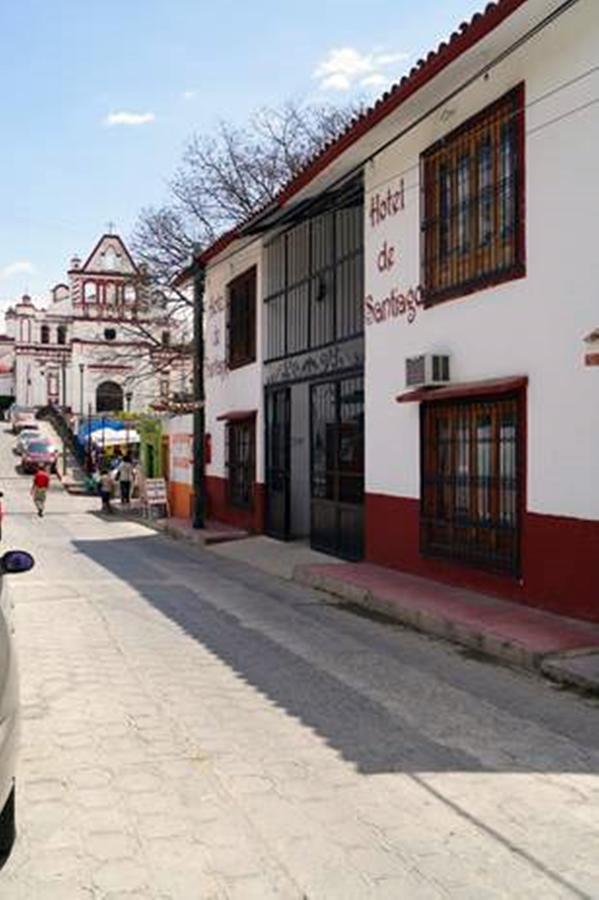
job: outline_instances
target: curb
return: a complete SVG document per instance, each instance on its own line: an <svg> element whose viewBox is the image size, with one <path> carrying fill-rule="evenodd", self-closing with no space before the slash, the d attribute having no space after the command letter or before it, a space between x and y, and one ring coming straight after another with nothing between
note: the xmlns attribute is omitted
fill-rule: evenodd
<svg viewBox="0 0 599 900"><path fill-rule="evenodd" d="M518 642L490 632L483 632L465 623L457 623L444 615L400 606L397 602L379 596L366 589L335 578L331 575L313 571L310 566L297 566L293 574L293 581L307 587L321 591L367 610L371 611L424 634L442 639L480 653L499 662L545 676L555 681L587 690L599 691L599 681L573 671L568 661L574 657L579 658L592 652L587 649L558 653L535 652Z"/></svg>
<svg viewBox="0 0 599 900"><path fill-rule="evenodd" d="M582 650L568 653L547 656L542 662L540 668L541 673L551 680L561 685L574 688L594 695L599 696L599 651ZM590 674L584 671L585 667L584 663L589 660L594 664L594 672Z"/></svg>
<svg viewBox="0 0 599 900"><path fill-rule="evenodd" d="M425 635L441 639L481 654L491 660L542 676L556 683L589 693L599 694L599 650L586 648L557 652L536 652L512 639L488 631L483 632L465 623L457 623L446 616L419 609L400 606L397 601L379 596L367 589L315 570L311 565L296 565L288 580L372 612ZM195 535L164 522L118 513L121 518L143 524L156 532L201 548L209 546L204 535ZM597 678L577 669L576 662L597 657Z"/></svg>
<svg viewBox="0 0 599 900"><path fill-rule="evenodd" d="M175 525L171 525L168 521L158 519L154 520L130 513L123 513L118 507L114 507L116 514L124 520L136 522L145 526L158 533L165 534L174 540L181 541L192 546L203 548L208 548L215 545L232 540L240 540L249 535L240 532L234 535L205 532L201 529L195 530L182 529Z"/></svg>

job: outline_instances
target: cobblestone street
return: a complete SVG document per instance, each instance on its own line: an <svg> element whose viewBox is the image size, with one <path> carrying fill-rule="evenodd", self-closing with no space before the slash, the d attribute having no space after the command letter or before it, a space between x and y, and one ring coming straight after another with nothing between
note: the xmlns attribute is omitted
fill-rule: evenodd
<svg viewBox="0 0 599 900"><path fill-rule="evenodd" d="M44 521L34 518L27 479L17 474L10 435L1 432L0 469L7 513L3 546L32 550L37 568L11 581L21 665L23 728L18 790L19 837L11 858L0 873L0 899L9 900L172 900L302 898L519 898L599 898L599 708L596 701L558 690L542 680L481 661L450 646L324 603L321 596L206 552L188 549L133 522L99 517L95 499L74 498L53 487Z"/></svg>

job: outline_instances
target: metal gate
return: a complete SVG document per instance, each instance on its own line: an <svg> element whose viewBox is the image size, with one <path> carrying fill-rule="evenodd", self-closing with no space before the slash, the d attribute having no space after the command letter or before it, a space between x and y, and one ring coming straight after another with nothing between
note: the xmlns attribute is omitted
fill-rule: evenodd
<svg viewBox="0 0 599 900"><path fill-rule="evenodd" d="M266 416L266 479L266 531L270 536L282 540L288 540L290 536L290 420L291 398L289 388L267 389L265 398Z"/></svg>
<svg viewBox="0 0 599 900"><path fill-rule="evenodd" d="M364 388L363 375L314 385L311 389L311 542L312 548L353 560L361 559L363 553L364 448Z"/></svg>

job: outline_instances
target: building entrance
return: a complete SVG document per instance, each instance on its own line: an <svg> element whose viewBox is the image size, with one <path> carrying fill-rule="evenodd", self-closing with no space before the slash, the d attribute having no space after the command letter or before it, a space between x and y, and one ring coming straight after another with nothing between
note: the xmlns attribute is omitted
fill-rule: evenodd
<svg viewBox="0 0 599 900"><path fill-rule="evenodd" d="M312 385L311 392L311 543L313 548L349 559L360 559L363 554L364 454L364 392L363 375Z"/></svg>
<svg viewBox="0 0 599 900"><path fill-rule="evenodd" d="M269 535L280 540L289 540L290 536L291 421L291 392L289 387L267 390L265 407L266 415L266 530Z"/></svg>

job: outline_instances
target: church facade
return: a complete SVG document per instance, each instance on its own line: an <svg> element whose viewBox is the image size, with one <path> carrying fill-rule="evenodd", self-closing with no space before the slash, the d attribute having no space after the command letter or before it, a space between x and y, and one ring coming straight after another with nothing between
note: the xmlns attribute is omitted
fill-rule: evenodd
<svg viewBox="0 0 599 900"><path fill-rule="evenodd" d="M2 347L4 354L12 357L13 392L17 404L28 407L56 404L80 415L122 411L142 412L176 394L184 394L189 390L190 370L189 360L179 349L182 337L180 325L175 326L160 295L153 294L142 269L135 263L122 239L117 234L107 233L102 236L84 262L78 257L72 257L66 280L54 286L46 303L37 304L27 294L5 312L6 330Z"/></svg>

